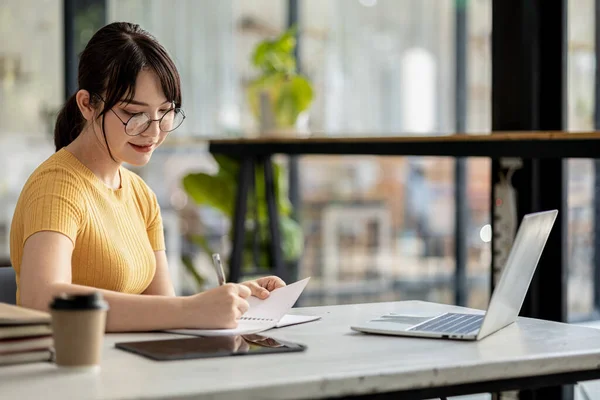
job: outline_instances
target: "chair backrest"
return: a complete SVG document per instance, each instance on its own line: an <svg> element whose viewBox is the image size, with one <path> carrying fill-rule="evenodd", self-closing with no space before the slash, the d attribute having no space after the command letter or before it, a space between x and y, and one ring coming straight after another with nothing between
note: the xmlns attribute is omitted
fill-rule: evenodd
<svg viewBox="0 0 600 400"><path fill-rule="evenodd" d="M16 293L17 289L15 272L12 267L0 267L0 302L12 304L16 304Z"/></svg>

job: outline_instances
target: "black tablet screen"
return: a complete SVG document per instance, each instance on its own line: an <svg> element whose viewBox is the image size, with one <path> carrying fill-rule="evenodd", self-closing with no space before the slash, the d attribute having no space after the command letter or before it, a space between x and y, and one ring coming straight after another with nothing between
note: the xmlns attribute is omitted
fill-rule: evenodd
<svg viewBox="0 0 600 400"><path fill-rule="evenodd" d="M216 357L236 355L266 354L302 351L307 347L302 345L283 341L260 335L245 335L243 336L199 337L131 342L125 342L115 343L117 348L135 353L156 360L173 360Z"/></svg>

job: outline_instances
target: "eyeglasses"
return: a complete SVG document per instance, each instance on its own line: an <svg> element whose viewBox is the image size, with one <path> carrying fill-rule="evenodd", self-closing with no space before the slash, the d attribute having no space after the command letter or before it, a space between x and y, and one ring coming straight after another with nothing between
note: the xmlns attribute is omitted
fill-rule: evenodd
<svg viewBox="0 0 600 400"><path fill-rule="evenodd" d="M125 133L130 136L138 136L147 130L154 121L158 122L160 131L167 133L177 129L182 123L186 116L182 109L173 107L168 110L158 119L151 119L149 115L145 113L137 113L133 115L125 122L111 107L111 110L124 126ZM106 101L99 95L97 96L104 102Z"/></svg>

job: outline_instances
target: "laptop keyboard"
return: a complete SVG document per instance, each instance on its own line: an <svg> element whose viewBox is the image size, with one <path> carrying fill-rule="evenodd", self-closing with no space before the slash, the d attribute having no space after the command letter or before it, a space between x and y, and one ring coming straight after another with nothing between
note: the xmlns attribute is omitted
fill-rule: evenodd
<svg viewBox="0 0 600 400"><path fill-rule="evenodd" d="M482 323L484 315L477 315L453 313L448 313L408 329L410 331L432 332L441 333L466 334L478 330Z"/></svg>

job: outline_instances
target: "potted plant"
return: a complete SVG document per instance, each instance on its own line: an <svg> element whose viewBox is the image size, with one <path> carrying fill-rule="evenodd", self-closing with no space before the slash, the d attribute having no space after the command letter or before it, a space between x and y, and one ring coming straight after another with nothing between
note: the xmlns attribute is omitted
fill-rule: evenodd
<svg viewBox="0 0 600 400"><path fill-rule="evenodd" d="M313 99L313 88L311 82L304 76L297 72L297 62L294 52L296 45L296 27L291 27L276 38L263 40L257 44L251 57L252 63L259 71L259 75L249 82L247 89L247 98L251 111L259 123L261 133L268 136L287 135L293 135L307 131L308 111Z"/></svg>
<svg viewBox="0 0 600 400"><path fill-rule="evenodd" d="M232 158L220 155L213 156L218 164L218 170L216 174L198 173L190 173L183 178L183 186L188 195L199 205L206 206L218 211L222 215L232 221L234 216L236 192L238 184L239 162ZM248 211L245 225L246 229L243 253L243 271L268 269L270 236L268 226L268 218L263 166L257 166L255 170L255 189L248 199ZM304 241L302 227L291 217L292 207L288 197L285 175L280 165L274 164L274 178L276 197L276 202L280 216L280 225L282 253L284 262L292 263L298 260L303 250ZM206 237L199 235L191 235L189 239L203 249L209 258L214 251ZM184 261L184 265L201 286L203 280L196 272L189 258ZM231 223L229 237L233 236Z"/></svg>

